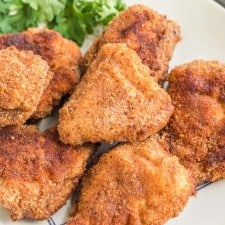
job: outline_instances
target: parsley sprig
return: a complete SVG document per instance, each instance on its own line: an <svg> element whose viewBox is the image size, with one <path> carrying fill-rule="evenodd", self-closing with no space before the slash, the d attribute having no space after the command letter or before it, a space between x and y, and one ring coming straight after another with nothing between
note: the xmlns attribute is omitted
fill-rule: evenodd
<svg viewBox="0 0 225 225"><path fill-rule="evenodd" d="M109 21L113 19L116 15L126 7L122 0L37 0L0 0L0 33L5 33L20 32L25 30L29 27L37 27L41 23L46 23L47 27L56 30L66 37L76 42L81 46L87 34L92 34L95 27L99 25L107 25Z"/></svg>

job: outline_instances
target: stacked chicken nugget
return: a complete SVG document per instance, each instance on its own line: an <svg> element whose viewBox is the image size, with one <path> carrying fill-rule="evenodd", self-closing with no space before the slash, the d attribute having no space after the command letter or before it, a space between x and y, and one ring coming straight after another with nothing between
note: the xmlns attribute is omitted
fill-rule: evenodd
<svg viewBox="0 0 225 225"><path fill-rule="evenodd" d="M170 218L178 215L186 204L188 199L194 192L194 185L190 172L181 165L178 158L170 153L166 142L155 134L166 126L173 112L173 108L170 96L161 87L157 81L161 81L166 78L169 61L176 43L180 40L179 27L173 22L144 6L136 5L124 11L108 25L101 36L96 40L85 55L82 65L83 76L69 100L60 110L58 129L61 141L68 144L79 145L88 142L130 142L125 144L121 144L103 155L96 164L84 177L79 200L75 208L74 217L67 223L72 225L79 224L85 225L118 224L163 224Z"/></svg>
<svg viewBox="0 0 225 225"><path fill-rule="evenodd" d="M65 39L57 32L48 30L29 29L23 33L0 35L0 79L0 147L0 205L8 210L13 220L17 220L26 218L31 219L46 219L63 206L78 183L93 149L93 145L88 145L75 147L64 144L59 141L57 130L48 130L43 133L39 132L35 126L29 125L24 125L28 119L33 118L37 119L49 114L54 106L58 104L63 96L69 93L79 81L79 65L81 58L81 54L79 49L75 43Z"/></svg>
<svg viewBox="0 0 225 225"><path fill-rule="evenodd" d="M145 6L134 5L119 14L105 29L102 34L98 37L82 59L79 49L74 43L63 38L57 32L49 30L29 29L23 33L0 35L0 76L1 80L0 92L0 204L7 209L14 220L26 218L33 219L46 219L63 206L79 182L82 175L80 194L72 217L68 221L67 225L113 225L138 224L161 225L171 218L177 216L184 208L188 200L195 192L195 187L202 182L218 180L225 177L224 136L224 105L225 65L214 61L196 61L177 67L170 73L168 93L161 86L162 82L168 79L168 65L177 42L181 39L179 25ZM71 94L68 100L59 111L59 123L57 127L42 133L33 126L23 125L28 119L39 119L49 114L66 94ZM117 146L102 155L85 174L87 162L95 148L93 144L102 142L120 142ZM83 74L80 82L79 66Z"/></svg>

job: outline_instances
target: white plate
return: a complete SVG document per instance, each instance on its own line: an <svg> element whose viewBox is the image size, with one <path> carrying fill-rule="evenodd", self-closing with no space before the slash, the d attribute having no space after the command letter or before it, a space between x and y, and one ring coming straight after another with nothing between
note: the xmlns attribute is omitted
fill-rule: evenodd
<svg viewBox="0 0 225 225"><path fill-rule="evenodd" d="M178 45L174 53L173 59L170 64L170 69L176 65L196 59L216 59L225 62L225 9L212 0L137 0L124 0L129 5L138 4L144 4L164 14L178 22L180 25L183 39ZM170 220L166 225L210 225L214 224L219 225L225 225L225 181L221 181L210 185L198 191L196 197L192 197L189 201L186 207L179 217ZM2 209L0 209L0 225L60 225L66 222L73 207L70 200L69 200L66 205L48 220L44 221L22 221L12 222L6 212ZM40 125L42 129L47 125L54 123L54 119L50 118L44 120ZM88 40L82 50L87 49L87 45L91 42Z"/></svg>

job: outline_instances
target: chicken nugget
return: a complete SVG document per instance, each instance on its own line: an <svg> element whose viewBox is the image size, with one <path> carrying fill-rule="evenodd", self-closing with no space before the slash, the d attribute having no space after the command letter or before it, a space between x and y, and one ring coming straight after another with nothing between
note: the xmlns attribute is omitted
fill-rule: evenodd
<svg viewBox="0 0 225 225"><path fill-rule="evenodd" d="M120 145L110 151L102 156L99 161L88 173L82 183L81 194L76 207L74 217L66 225L128 225L133 224L144 225L162 225L169 219L178 215L183 209L187 202L189 197L194 193L194 186L188 170L187 170L179 163L179 159L168 152L165 145L159 141L156 135L143 142Z"/></svg>
<svg viewBox="0 0 225 225"><path fill-rule="evenodd" d="M80 62L81 58L81 54L79 48L75 43L64 38L57 32L52 30L44 30L33 28L21 33L9 34L0 35L0 49L6 48L9 46L14 46L19 49L24 50L30 50L34 52L34 54L40 55L46 61L50 67L50 69L53 73L53 78L45 90L40 101L38 106L36 110L32 116L32 118L36 119L41 118L51 113L54 106L58 105L62 97L70 92L79 81L80 75L79 76L78 66Z"/></svg>
<svg viewBox="0 0 225 225"><path fill-rule="evenodd" d="M167 123L173 111L173 107L169 95L155 81L149 74L149 68L143 64L137 54L131 49L124 44L105 44L100 50L95 61L91 65L67 103L63 107L60 111L58 130L60 135L61 140L65 143L76 145L86 142L98 142L102 141L111 143L114 141L119 141L123 142L140 140L141 141L163 128Z"/></svg>
<svg viewBox="0 0 225 225"><path fill-rule="evenodd" d="M125 43L138 54L144 64L150 68L150 75L156 78L156 80L163 80L167 78L168 64L171 58L177 42L181 39L179 26L174 22L168 19L164 16L145 6L141 5L134 5L122 12L113 20L109 24L105 29L103 33L93 44L84 56L83 67L84 72L86 69L95 58L97 53L101 47L103 45L107 43Z"/></svg>
<svg viewBox="0 0 225 225"><path fill-rule="evenodd" d="M206 181L215 181L225 177L225 65L216 61L208 61L199 60L176 67L171 73L169 90L175 110L166 129L167 134L166 135L170 144L170 151L179 157L182 164L191 170L195 178L197 184Z"/></svg>
<svg viewBox="0 0 225 225"><path fill-rule="evenodd" d="M35 55L30 51L20 51L14 47L10 47L6 49L0 50L0 127L10 125L23 124L35 111L40 101L42 95L49 82L52 78L52 74L49 70L48 64L39 56Z"/></svg>
<svg viewBox="0 0 225 225"><path fill-rule="evenodd" d="M10 214L13 220L17 220L25 218L30 219L46 219L62 206L63 206L78 182L85 169L86 163L92 151L92 146L73 147L64 144L59 141L56 129L41 134L34 126L24 126L18 127L14 126L10 126L0 129L0 205L4 207Z"/></svg>

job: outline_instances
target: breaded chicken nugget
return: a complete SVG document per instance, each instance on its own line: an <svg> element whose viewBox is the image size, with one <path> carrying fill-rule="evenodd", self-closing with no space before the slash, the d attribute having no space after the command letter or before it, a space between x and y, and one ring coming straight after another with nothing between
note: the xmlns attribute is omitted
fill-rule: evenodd
<svg viewBox="0 0 225 225"><path fill-rule="evenodd" d="M145 6L141 5L135 5L118 14L120 15L110 22L110 23L105 29L102 35L96 40L88 51L85 55L83 65L83 70L85 70L95 58L97 53L101 47L103 45L107 43L125 43L137 53L142 60L143 63L150 67L150 74L158 80L164 80L166 77L168 69L168 63L172 55L177 42L181 39L179 26L174 22L168 19L164 16L159 14L153 10Z"/></svg>
<svg viewBox="0 0 225 225"><path fill-rule="evenodd" d="M8 125L22 124L33 114L37 107L45 88L49 83L52 78L52 74L49 70L48 64L39 56L35 55L30 51L20 51L14 47L10 47L0 51L0 127Z"/></svg>
<svg viewBox="0 0 225 225"><path fill-rule="evenodd" d="M185 64L177 67L172 71L170 79L169 90L175 110L166 129L168 138L170 143L171 152L179 157L182 164L191 170L198 184L204 181L214 181L225 177L225 64L222 64L216 61L206 61L200 60Z"/></svg>
<svg viewBox="0 0 225 225"><path fill-rule="evenodd" d="M25 126L19 127L13 126L9 126L4 128L0 129L0 205L8 210L13 220L26 218L33 219L43 219L47 218L64 205L85 169L85 166L91 152L92 146L74 147L62 144L58 139L56 130L48 131L42 134L33 126Z"/></svg>
<svg viewBox="0 0 225 225"><path fill-rule="evenodd" d="M164 127L167 123L173 111L173 107L169 95L157 84L153 78L149 76L149 70L147 66L143 65L138 55L124 44L106 44L100 50L95 61L91 65L68 102L64 106L60 111L60 122L58 128L61 140L65 143L76 145L86 142L98 142L103 141L107 142L120 141L124 142L129 141L143 140Z"/></svg>
<svg viewBox="0 0 225 225"><path fill-rule="evenodd" d="M43 117L47 115L52 112L53 107L57 105L62 97L71 91L76 84L78 83L80 76L78 72L78 66L80 62L81 58L81 54L79 49L77 45L71 41L64 38L58 33L52 30L42 30L33 28L21 33L12 34L0 35L0 49L5 48L9 46L15 46L19 49L26 50L30 50L34 52L34 54L40 55L47 62L50 67L50 69L53 73L53 78L44 92L41 99L36 111L32 117L37 119Z"/></svg>
<svg viewBox="0 0 225 225"><path fill-rule="evenodd" d="M88 173L82 183L81 193L75 213L74 218L66 225L129 225L133 224L144 225L162 225L170 218L177 216L182 210L186 204L188 199L194 192L194 186L191 178L187 170L179 163L179 159L175 156L172 156L166 149L164 145L157 140L158 136L154 136L143 142L120 145L102 156L99 161Z"/></svg>

